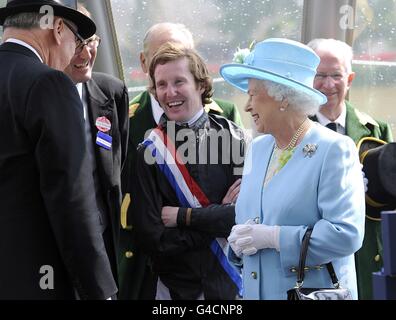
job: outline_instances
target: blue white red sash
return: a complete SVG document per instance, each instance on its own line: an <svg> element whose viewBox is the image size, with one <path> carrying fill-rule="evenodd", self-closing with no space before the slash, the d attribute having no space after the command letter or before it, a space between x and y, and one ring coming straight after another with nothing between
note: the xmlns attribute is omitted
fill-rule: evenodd
<svg viewBox="0 0 396 320"><path fill-rule="evenodd" d="M167 179L175 191L178 199L180 206L194 208L205 207L210 204L208 199L200 187L190 175L186 167L181 160L172 141L161 128L156 128L151 131L148 137L143 143L151 152L153 157L156 159L156 163ZM228 261L226 252L228 244L224 238L216 238L211 244L210 248L218 259L221 265L239 289L239 294L242 295L242 277L238 270Z"/></svg>

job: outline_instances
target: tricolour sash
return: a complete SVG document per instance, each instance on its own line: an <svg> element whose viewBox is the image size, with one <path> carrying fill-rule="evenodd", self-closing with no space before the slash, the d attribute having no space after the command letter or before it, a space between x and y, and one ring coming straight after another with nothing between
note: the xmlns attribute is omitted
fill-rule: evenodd
<svg viewBox="0 0 396 320"><path fill-rule="evenodd" d="M152 156L156 159L156 163L171 185L175 192L179 201L179 205L183 207L199 208L208 206L210 202L200 187L191 176L179 156L172 141L163 130L159 128L155 128L151 132L148 137L143 143L151 152ZM242 295L242 277L238 270L228 261L226 252L228 244L225 238L217 238L209 245L212 251L218 259L222 267L237 286L239 290L239 294Z"/></svg>

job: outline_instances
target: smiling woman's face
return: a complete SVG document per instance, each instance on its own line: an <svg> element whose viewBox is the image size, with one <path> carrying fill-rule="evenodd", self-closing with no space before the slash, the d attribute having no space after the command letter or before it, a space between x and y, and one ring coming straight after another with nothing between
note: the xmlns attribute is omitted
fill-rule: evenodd
<svg viewBox="0 0 396 320"><path fill-rule="evenodd" d="M280 112L279 110L281 102L277 101L273 98L269 96L265 87L261 80L253 79L249 79L248 92L249 98L247 103L245 107L245 111L250 113L256 126L256 130L260 133L271 133L274 112Z"/></svg>

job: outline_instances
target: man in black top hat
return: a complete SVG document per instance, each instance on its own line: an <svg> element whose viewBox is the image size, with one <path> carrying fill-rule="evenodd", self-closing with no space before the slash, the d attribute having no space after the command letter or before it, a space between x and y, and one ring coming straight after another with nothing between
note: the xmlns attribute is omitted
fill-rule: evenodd
<svg viewBox="0 0 396 320"><path fill-rule="evenodd" d="M83 108L76 89L71 80L62 72L69 63L81 41L93 35L96 28L92 20L77 11L51 0L10 0L5 8L0 9L0 25L4 25L4 42L0 47L0 134L1 138L0 161L0 299L73 299L77 296L82 299L106 299L116 294L117 289L103 238L105 219L97 208L93 190L92 164L88 161L84 131ZM47 11L43 14L39 13L44 4Z"/></svg>

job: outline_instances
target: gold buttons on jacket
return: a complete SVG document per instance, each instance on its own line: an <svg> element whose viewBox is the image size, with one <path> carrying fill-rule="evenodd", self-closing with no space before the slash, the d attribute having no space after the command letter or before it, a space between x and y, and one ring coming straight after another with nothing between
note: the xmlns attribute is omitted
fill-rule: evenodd
<svg viewBox="0 0 396 320"><path fill-rule="evenodd" d="M377 254L374 258L375 262L379 262L381 258L379 254Z"/></svg>
<svg viewBox="0 0 396 320"><path fill-rule="evenodd" d="M324 268L323 267L322 265L317 265L315 266L306 266L304 267L304 271L316 270L320 270ZM291 267L290 270L290 272L295 273L299 270L298 269L297 267Z"/></svg>
<svg viewBox="0 0 396 320"><path fill-rule="evenodd" d="M257 273L255 272L251 272L251 275L253 279L257 279Z"/></svg>
<svg viewBox="0 0 396 320"><path fill-rule="evenodd" d="M125 257L128 258L134 257L133 256L133 252L131 251L126 251L125 253Z"/></svg>

